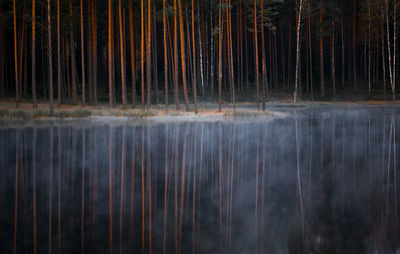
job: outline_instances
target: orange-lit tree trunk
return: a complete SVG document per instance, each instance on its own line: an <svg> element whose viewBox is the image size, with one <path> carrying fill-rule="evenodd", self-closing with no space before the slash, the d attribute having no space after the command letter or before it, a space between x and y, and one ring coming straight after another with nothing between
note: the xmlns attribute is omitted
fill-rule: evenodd
<svg viewBox="0 0 400 254"><path fill-rule="evenodd" d="M81 31L81 58L82 76L82 106L85 106L85 69L84 54L85 56L84 47L84 29L83 22L84 24L83 17L83 0L81 0L80 3L80 13Z"/></svg>
<svg viewBox="0 0 400 254"><path fill-rule="evenodd" d="M166 0L163 0L163 35L164 55L164 73L165 93L165 99L164 97L166 109L168 110L168 61L167 54L168 56L167 45L167 29L166 10Z"/></svg>
<svg viewBox="0 0 400 254"><path fill-rule="evenodd" d="M37 108L36 93L36 1L34 0L32 0L32 53L32 82L32 98L33 108Z"/></svg>
<svg viewBox="0 0 400 254"><path fill-rule="evenodd" d="M126 94L125 75L125 62L124 55L125 57L124 50L124 36L122 18L122 13L121 0L119 0L118 5L119 21L120 45L120 55L121 61L120 65L121 69L121 73L122 91L122 107L125 108L126 108Z"/></svg>
<svg viewBox="0 0 400 254"><path fill-rule="evenodd" d="M18 64L18 53L17 44L18 46L17 39L17 33L16 14L16 0L13 0L13 14L14 32L14 56L15 66L14 64L15 72L15 79L16 97L16 106L18 109L19 105L19 99L20 101L19 94L19 83Z"/></svg>
<svg viewBox="0 0 400 254"><path fill-rule="evenodd" d="M197 97L196 76L196 50L195 35L195 31L194 12L194 0L192 0L192 41L193 57L192 62L193 60L193 83L192 85L193 91L194 105L196 115L198 113L197 102Z"/></svg>
<svg viewBox="0 0 400 254"><path fill-rule="evenodd" d="M113 67L112 40L112 0L108 0L108 66L109 86L109 105L113 107L113 90L112 86L113 76Z"/></svg>
<svg viewBox="0 0 400 254"><path fill-rule="evenodd" d="M132 103L133 107L135 107L136 99L136 70L135 55L134 38L134 34L133 15L133 0L129 0L129 23L130 43L130 47L131 61L131 65L132 85Z"/></svg>
<svg viewBox="0 0 400 254"><path fill-rule="evenodd" d="M179 23L180 25L180 34L181 54L181 58L182 76L183 84L184 96L186 111L189 111L188 97L187 90L186 69L186 60L185 45L183 17L181 0L178 0Z"/></svg>
<svg viewBox="0 0 400 254"><path fill-rule="evenodd" d="M146 105L148 109L149 108L151 101L150 102L151 96L151 0L148 0L148 4L147 11L148 12L147 19L148 17L147 26L147 35L146 62L146 66L147 84L147 101Z"/></svg>
<svg viewBox="0 0 400 254"><path fill-rule="evenodd" d="M47 3L47 14L48 28L47 26L48 32L48 51L49 71L49 86L50 108L50 116L53 116L54 114L53 101L53 75L52 56L52 48L51 29L51 0L48 0Z"/></svg>

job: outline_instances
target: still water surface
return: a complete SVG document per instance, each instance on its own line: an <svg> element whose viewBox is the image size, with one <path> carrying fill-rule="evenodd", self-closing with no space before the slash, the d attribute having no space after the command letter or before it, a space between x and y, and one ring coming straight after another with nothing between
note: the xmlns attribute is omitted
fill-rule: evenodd
<svg viewBox="0 0 400 254"><path fill-rule="evenodd" d="M108 122L88 120L80 121L52 121L2 123L0 129L0 242L3 253L398 253L400 246L399 153L400 109L389 107L363 107L335 109L328 107L286 111L287 117L277 118L262 117L207 121L181 121L177 122L133 121Z"/></svg>

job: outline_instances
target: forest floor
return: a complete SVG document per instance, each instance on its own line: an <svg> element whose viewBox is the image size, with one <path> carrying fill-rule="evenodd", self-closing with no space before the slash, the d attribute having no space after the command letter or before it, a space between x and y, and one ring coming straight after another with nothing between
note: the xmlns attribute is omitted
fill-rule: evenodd
<svg viewBox="0 0 400 254"><path fill-rule="evenodd" d="M351 93L343 93L339 96L329 97L325 100L311 100L311 98L306 98L299 100L294 105L292 96L288 93L276 93L266 101L265 108L263 112L261 102L258 110L254 94L237 94L237 101L235 110L227 95L224 99L220 113L217 100L199 96L198 103L198 115L194 111L194 106L191 101L188 112L186 112L185 104L180 99L179 110L176 110L175 104L171 102L167 110L164 104L152 104L149 109L143 109L141 105L137 105L134 109L130 104L124 110L120 104L110 108L107 103L100 103L96 106L90 105L81 106L81 104L76 105L66 104L58 107L55 101L54 110L54 118L70 118L74 119L85 118L103 118L107 117L120 118L151 118L163 120L185 119L205 119L227 117L265 116L272 116L279 117L289 110L299 108L322 107L330 107L343 106L347 107L360 106L391 106L400 107L400 100L392 101L389 94L385 97L381 96L376 96L370 98L364 95L351 95ZM29 99L23 100L17 109L14 98L6 98L0 102L0 120L23 119L45 119L50 118L48 101L39 101L37 109L33 109Z"/></svg>
<svg viewBox="0 0 400 254"><path fill-rule="evenodd" d="M175 110L175 105L169 105L168 110L163 104L153 105L148 109L143 109L140 104L134 108L130 105L125 109L118 105L112 108L105 104L100 104L96 106L87 105L83 107L80 105L63 105L60 107L54 106L54 118L100 118L104 117L125 118L139 118L174 119L205 119L227 117L238 117L263 116L279 117L284 116L286 111L298 108L325 107L333 107L342 106L346 107L363 106L391 106L400 107L400 100L394 101L389 101L369 100L367 101L343 101L337 102L305 101L301 101L295 104L291 101L272 101L265 103L265 109L263 112L261 103L258 111L256 103L242 102L236 104L236 109L234 109L232 104L223 104L220 112L219 112L217 103L209 102L202 102L198 104L198 114L195 114L193 104L189 104L189 110L187 113L184 104L180 104L179 110ZM38 109L33 109L31 103L20 103L19 108L16 108L15 103L5 102L0 102L0 119L4 120L11 119L45 119L50 118L49 111L49 103L38 103Z"/></svg>

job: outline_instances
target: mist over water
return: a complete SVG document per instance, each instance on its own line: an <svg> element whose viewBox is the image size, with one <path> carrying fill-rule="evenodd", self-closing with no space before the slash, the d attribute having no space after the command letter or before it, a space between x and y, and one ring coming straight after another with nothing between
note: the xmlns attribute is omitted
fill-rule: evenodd
<svg viewBox="0 0 400 254"><path fill-rule="evenodd" d="M126 121L111 123L87 120L2 124L0 132L0 242L3 253L166 253L396 253L400 248L399 153L400 109L391 107L373 107L337 108L329 107L289 110L286 118L240 118L212 121L180 121L176 122Z"/></svg>

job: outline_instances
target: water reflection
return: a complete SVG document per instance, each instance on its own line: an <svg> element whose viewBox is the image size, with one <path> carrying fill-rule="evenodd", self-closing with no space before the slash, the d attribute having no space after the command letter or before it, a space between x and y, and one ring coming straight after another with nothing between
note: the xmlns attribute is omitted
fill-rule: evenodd
<svg viewBox="0 0 400 254"><path fill-rule="evenodd" d="M86 121L76 123L54 122L29 125L25 127L6 126L0 128L0 242L4 253L182 253L393 253L400 248L398 165L399 112L391 108L373 110L308 110L292 113L290 117L272 120L260 119L215 122L121 123L110 124Z"/></svg>

